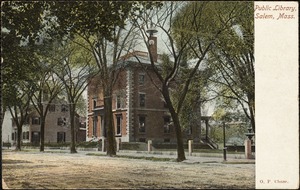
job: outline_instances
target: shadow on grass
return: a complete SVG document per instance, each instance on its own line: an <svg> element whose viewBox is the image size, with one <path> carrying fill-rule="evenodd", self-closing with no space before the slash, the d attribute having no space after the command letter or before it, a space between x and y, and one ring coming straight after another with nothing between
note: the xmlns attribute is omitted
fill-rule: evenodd
<svg viewBox="0 0 300 190"><path fill-rule="evenodd" d="M29 161L23 160L15 160L7 159L3 159L2 162L4 164L12 164L27 163L34 163Z"/></svg>
<svg viewBox="0 0 300 190"><path fill-rule="evenodd" d="M224 164L255 164L255 162L239 161L235 161L237 162L233 161L228 161L230 162L226 161L221 162Z"/></svg>
<svg viewBox="0 0 300 190"><path fill-rule="evenodd" d="M112 157L120 158L135 159L140 159L154 161L170 161L174 162L177 160L170 158L161 158L153 157L139 156L135 156L121 155L117 155ZM88 156L99 156L108 157L108 156L104 154L90 153L85 154Z"/></svg>

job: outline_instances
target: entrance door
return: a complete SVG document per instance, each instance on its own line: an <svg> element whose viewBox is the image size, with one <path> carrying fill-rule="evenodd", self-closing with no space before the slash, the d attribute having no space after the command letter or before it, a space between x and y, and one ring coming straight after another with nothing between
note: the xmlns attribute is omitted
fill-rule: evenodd
<svg viewBox="0 0 300 190"><path fill-rule="evenodd" d="M57 132L57 143L61 143L65 142L65 132Z"/></svg>
<svg viewBox="0 0 300 190"><path fill-rule="evenodd" d="M33 131L31 135L31 143L35 144L39 144L40 140L40 132L34 131Z"/></svg>

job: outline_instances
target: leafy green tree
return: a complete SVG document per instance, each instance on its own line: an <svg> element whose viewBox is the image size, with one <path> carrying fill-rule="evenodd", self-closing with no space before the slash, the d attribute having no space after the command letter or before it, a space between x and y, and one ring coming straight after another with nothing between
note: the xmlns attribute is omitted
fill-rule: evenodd
<svg viewBox="0 0 300 190"><path fill-rule="evenodd" d="M190 84L191 80L185 81L181 81L186 84L185 88L181 92L183 93L179 97L178 101L175 104L171 97L173 82L178 74L183 55L191 38L190 37L184 38L180 38L180 42L176 43L174 42L175 40L171 32L173 19L178 7L178 3L174 2L163 3L163 6L155 9L144 10L142 15L136 20L134 24L140 29L144 42L148 50L150 56L150 60L152 69L159 81L160 82L155 82L156 80L151 80L156 88L160 91L163 97L171 115L172 120L174 124L176 134L177 144L177 161L182 161L186 159L184 151L183 140L182 135L182 131L179 119L179 114L182 108L185 97L187 93L187 90ZM151 51L151 43L148 42L152 36L151 31L148 35L146 30L155 27L160 29L166 36L168 42L165 42L170 52L170 57L167 53L161 57L162 65L161 67L156 64ZM194 72L195 74L197 67ZM200 65L198 64L196 67Z"/></svg>
<svg viewBox="0 0 300 190"><path fill-rule="evenodd" d="M62 84L60 80L55 75L52 69L52 66L49 64L40 60L40 68L38 73L36 73L36 78L37 80L35 84L36 91L34 92L32 98L31 96L31 101L33 105L40 117L40 151L43 152L44 150L45 128L45 123L48 112L50 106L53 101L61 91L62 89Z"/></svg>
<svg viewBox="0 0 300 190"><path fill-rule="evenodd" d="M241 11L236 17L234 26L226 34L219 38L210 54L210 62L214 67L218 74L211 80L218 90L217 94L228 101L238 102L239 106L241 106L245 114L250 121L253 131L255 131L255 95L254 84L255 86L254 77L254 31L253 8L253 2L240 2Z"/></svg>
<svg viewBox="0 0 300 190"><path fill-rule="evenodd" d="M70 153L77 153L75 145L75 118L77 105L79 101L82 96L83 91L84 92L88 85L88 79L98 73L97 71L95 62L93 61L91 52L83 48L73 41L66 41L62 42L60 46L57 46L57 50L52 53L51 58L53 62L52 66L54 66L54 71L62 83L65 91L66 97L68 101L69 107L68 107L70 115L69 119L71 131L71 138Z"/></svg>
<svg viewBox="0 0 300 190"><path fill-rule="evenodd" d="M2 50L1 52L2 58L1 62L2 80L2 86L1 93L3 93L3 105L1 101L1 126L2 124L2 119L7 108L9 109L13 116L13 119L17 126L18 130L18 135L17 150L21 150L21 142L20 144L23 123L24 123L29 110L29 101L34 89L33 86L35 80L33 72L35 68L37 61L34 51L39 48L38 43L39 31L43 28L42 17L44 9L44 2L32 2L32 3L12 1L6 1L1 3L1 46Z"/></svg>
<svg viewBox="0 0 300 190"><path fill-rule="evenodd" d="M82 38L87 43L83 47L89 50L94 55L94 59L98 67L101 78L100 77L103 93L105 98L104 103L104 111L105 113L104 122L106 126L107 142L107 155L111 156L116 155L115 142L114 127L112 113L112 87L117 76L115 66L121 54L125 50L124 47L131 41L127 38L132 31L132 27L129 27L129 30L124 29L128 18L133 17L132 12L137 12L139 9L139 3L135 2L101 1L92 3L83 1L81 2L73 2L69 3L63 2L55 2L52 6L52 12L57 18L57 22L59 23L60 33L65 35L72 39L75 36Z"/></svg>
<svg viewBox="0 0 300 190"><path fill-rule="evenodd" d="M93 2L93 3L82 1L84 2L55 2L52 6L52 10L57 19L59 26L61 26L59 31L63 34L67 34L71 38L76 35L80 37L89 43L87 47L91 53L94 53L95 60L99 68L98 69L105 81L103 81L103 89L105 97L111 97L111 87L109 81L113 81L111 74L108 69L108 62L105 55L105 51L99 51L96 46L96 44L101 45L99 44L105 40L114 41L113 35L116 27L124 28L126 18L127 18L132 5L131 1L127 3L119 2ZM116 155L114 143L114 126L112 120L112 99L105 99L104 105L105 111L105 123L107 131L108 144L107 149L107 155ZM102 43L103 50L107 47ZM101 59L105 61L100 62Z"/></svg>
<svg viewBox="0 0 300 190"><path fill-rule="evenodd" d="M21 2L7 1L1 3L1 59L1 67L2 71L3 83L14 84L13 82L19 79L21 80L25 78L26 72L24 72L23 68L29 68L30 61L25 63L26 56L28 58L33 57L32 45L35 42L38 32L42 26L40 21L37 20L41 18L40 14L42 10L36 3L29 4ZM3 101L3 105L1 101L1 115L3 119L7 102ZM9 89L5 90L2 89L1 92L8 92ZM30 44L25 47L25 43ZM1 124L2 126L2 119Z"/></svg>
<svg viewBox="0 0 300 190"><path fill-rule="evenodd" d="M176 19L177 26L174 30L174 35L177 42L181 37L186 37L193 35L193 39L189 45L189 56L195 59L200 59L205 55L206 61L212 69L214 73L214 77L209 78L210 84L216 96L234 100L239 102L239 104L243 109L246 116L250 119L253 130L255 130L255 122L254 117L255 113L254 102L254 53L253 49L254 43L253 6L253 2L189 2L182 8L181 12ZM185 20L190 20L196 17L194 24L183 24Z"/></svg>
<svg viewBox="0 0 300 190"><path fill-rule="evenodd" d="M78 100L76 109L76 113L77 113L81 116L85 116L87 112L87 108L86 104L87 106L87 100L84 98L83 93Z"/></svg>
<svg viewBox="0 0 300 190"><path fill-rule="evenodd" d="M213 98L209 97L207 86L207 83L208 79L211 75L211 72L206 67L206 69L198 71L193 78L186 96L182 110L179 115L181 125L182 125L183 130L187 130L191 129L192 131L192 137L194 141L199 141L201 137L201 131L198 129L201 129L201 123L202 109L205 103L210 101ZM179 91L173 91L172 95L172 99L176 100L178 95L177 92ZM178 80L176 84L177 89L181 89L183 84L179 82L182 80ZM184 79L184 76L180 76L183 77Z"/></svg>
<svg viewBox="0 0 300 190"><path fill-rule="evenodd" d="M151 64L153 69L162 84L156 85L160 90L169 109L175 128L177 140L177 161L186 160L184 152L181 125L179 120L179 116L184 106L187 95L191 86L192 81L194 77L199 70L201 64L204 63L207 58L209 52L212 48L218 37L232 26L234 19L230 13L236 11L237 7L233 6L230 10L230 5L225 5L212 2L166 2L160 10L153 10L145 12L144 16L140 17L140 23L136 22L142 32L144 41L150 54ZM145 24L148 28L155 27L162 31L168 40L164 40L166 46L169 51L169 60L163 60L171 63L170 68L165 74L161 73L160 70L153 61L148 40L150 36L146 33ZM184 78L181 78L181 84L179 89L177 88L178 93L176 100L172 99L172 94L174 81L182 72L181 64L188 64L188 72L186 73ZM189 64L186 60L195 60L193 64ZM226 8L224 11L224 5Z"/></svg>
<svg viewBox="0 0 300 190"><path fill-rule="evenodd" d="M4 86L5 90L3 98L3 99L6 103L6 105L12 116L14 122L17 128L17 139L16 150L20 151L21 150L22 130L23 124L26 122L28 114L30 111L30 99L34 91L32 86L33 82L31 81L18 81L20 82L16 83L8 88Z"/></svg>

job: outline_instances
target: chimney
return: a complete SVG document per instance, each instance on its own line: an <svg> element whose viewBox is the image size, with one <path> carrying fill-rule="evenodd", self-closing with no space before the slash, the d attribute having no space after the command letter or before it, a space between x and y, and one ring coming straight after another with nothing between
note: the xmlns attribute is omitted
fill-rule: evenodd
<svg viewBox="0 0 300 190"><path fill-rule="evenodd" d="M157 54L157 37L154 36L155 33L157 33L157 30L153 28L149 28L147 31L147 34L148 32L150 36L149 36L148 40L149 50L150 56L151 56L153 61L156 62L157 62L158 55Z"/></svg>

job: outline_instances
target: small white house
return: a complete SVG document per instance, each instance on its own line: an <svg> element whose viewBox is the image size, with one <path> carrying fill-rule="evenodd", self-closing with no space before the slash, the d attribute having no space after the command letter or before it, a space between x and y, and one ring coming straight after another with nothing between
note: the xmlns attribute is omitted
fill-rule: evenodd
<svg viewBox="0 0 300 190"><path fill-rule="evenodd" d="M12 117L9 111L6 111L3 119L2 132L2 142L11 142L12 137L11 136L13 131L12 130Z"/></svg>

